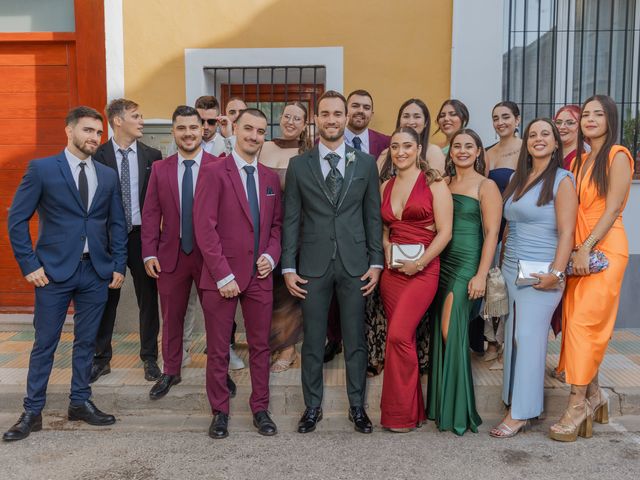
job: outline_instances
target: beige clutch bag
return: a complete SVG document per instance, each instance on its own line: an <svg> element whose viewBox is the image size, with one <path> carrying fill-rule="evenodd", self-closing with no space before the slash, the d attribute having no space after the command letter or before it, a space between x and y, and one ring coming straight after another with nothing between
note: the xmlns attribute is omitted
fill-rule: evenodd
<svg viewBox="0 0 640 480"><path fill-rule="evenodd" d="M403 265L397 261L399 260L408 261L417 261L422 256L425 251L424 245L420 244L404 244L404 245L393 243L391 246L391 268L399 268Z"/></svg>

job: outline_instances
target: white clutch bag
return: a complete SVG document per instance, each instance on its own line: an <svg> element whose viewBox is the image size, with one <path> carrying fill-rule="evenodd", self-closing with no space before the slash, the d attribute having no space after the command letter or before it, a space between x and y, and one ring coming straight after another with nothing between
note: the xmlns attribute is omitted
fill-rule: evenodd
<svg viewBox="0 0 640 480"><path fill-rule="evenodd" d="M417 261L423 254L426 248L421 244L400 244L392 243L391 248L391 268L399 268L403 265L397 261L399 260L408 261Z"/></svg>
<svg viewBox="0 0 640 480"><path fill-rule="evenodd" d="M540 280L538 278L532 277L531 273L540 274L544 274L549 273L550 263L546 262L532 261L519 260L517 265L518 269L515 285L520 286L529 286L538 284Z"/></svg>

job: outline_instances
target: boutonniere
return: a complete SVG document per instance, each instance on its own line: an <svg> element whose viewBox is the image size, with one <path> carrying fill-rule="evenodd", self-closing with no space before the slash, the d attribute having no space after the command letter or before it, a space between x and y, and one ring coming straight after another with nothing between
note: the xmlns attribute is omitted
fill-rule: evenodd
<svg viewBox="0 0 640 480"><path fill-rule="evenodd" d="M352 163L355 162L356 156L355 152L351 151L346 154L346 166L348 166Z"/></svg>

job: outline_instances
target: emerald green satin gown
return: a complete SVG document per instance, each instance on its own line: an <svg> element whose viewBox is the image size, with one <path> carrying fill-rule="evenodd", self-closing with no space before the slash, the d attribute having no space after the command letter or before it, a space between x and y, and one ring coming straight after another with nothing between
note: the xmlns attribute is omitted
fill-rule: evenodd
<svg viewBox="0 0 640 480"><path fill-rule="evenodd" d="M428 381L427 402L427 418L434 420L441 431L448 430L462 436L467 429L476 432L482 421L476 410L473 381L470 361L468 329L470 315L474 302L468 297L468 282L476 273L480 260L483 241L482 221L479 201L466 195L453 194L454 213L453 218L452 239L440 256L441 266L438 291L430 312L432 323L430 358L431 364ZM443 341L441 325L443 307L447 297L452 292L453 298L446 345Z"/></svg>

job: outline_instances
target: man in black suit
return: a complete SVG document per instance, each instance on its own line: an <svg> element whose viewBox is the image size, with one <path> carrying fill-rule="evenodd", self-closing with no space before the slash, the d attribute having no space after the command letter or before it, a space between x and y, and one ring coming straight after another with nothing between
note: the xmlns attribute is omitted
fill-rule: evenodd
<svg viewBox="0 0 640 480"><path fill-rule="evenodd" d="M106 106L106 114L114 136L108 141L100 146L94 156L95 160L116 170L118 176L127 225L128 235L128 256L127 265L131 272L139 310L140 342L140 357L144 364L145 380L154 381L162 375L157 363L158 353L157 343L159 330L159 319L156 280L146 274L141 251L141 214L152 163L162 158L161 152L139 141L143 134L143 117L136 103L127 99L120 98L112 101ZM91 382L110 372L110 361L112 357L112 348L111 343L120 295L120 289L110 289L107 302L96 341L96 348L91 375Z"/></svg>

